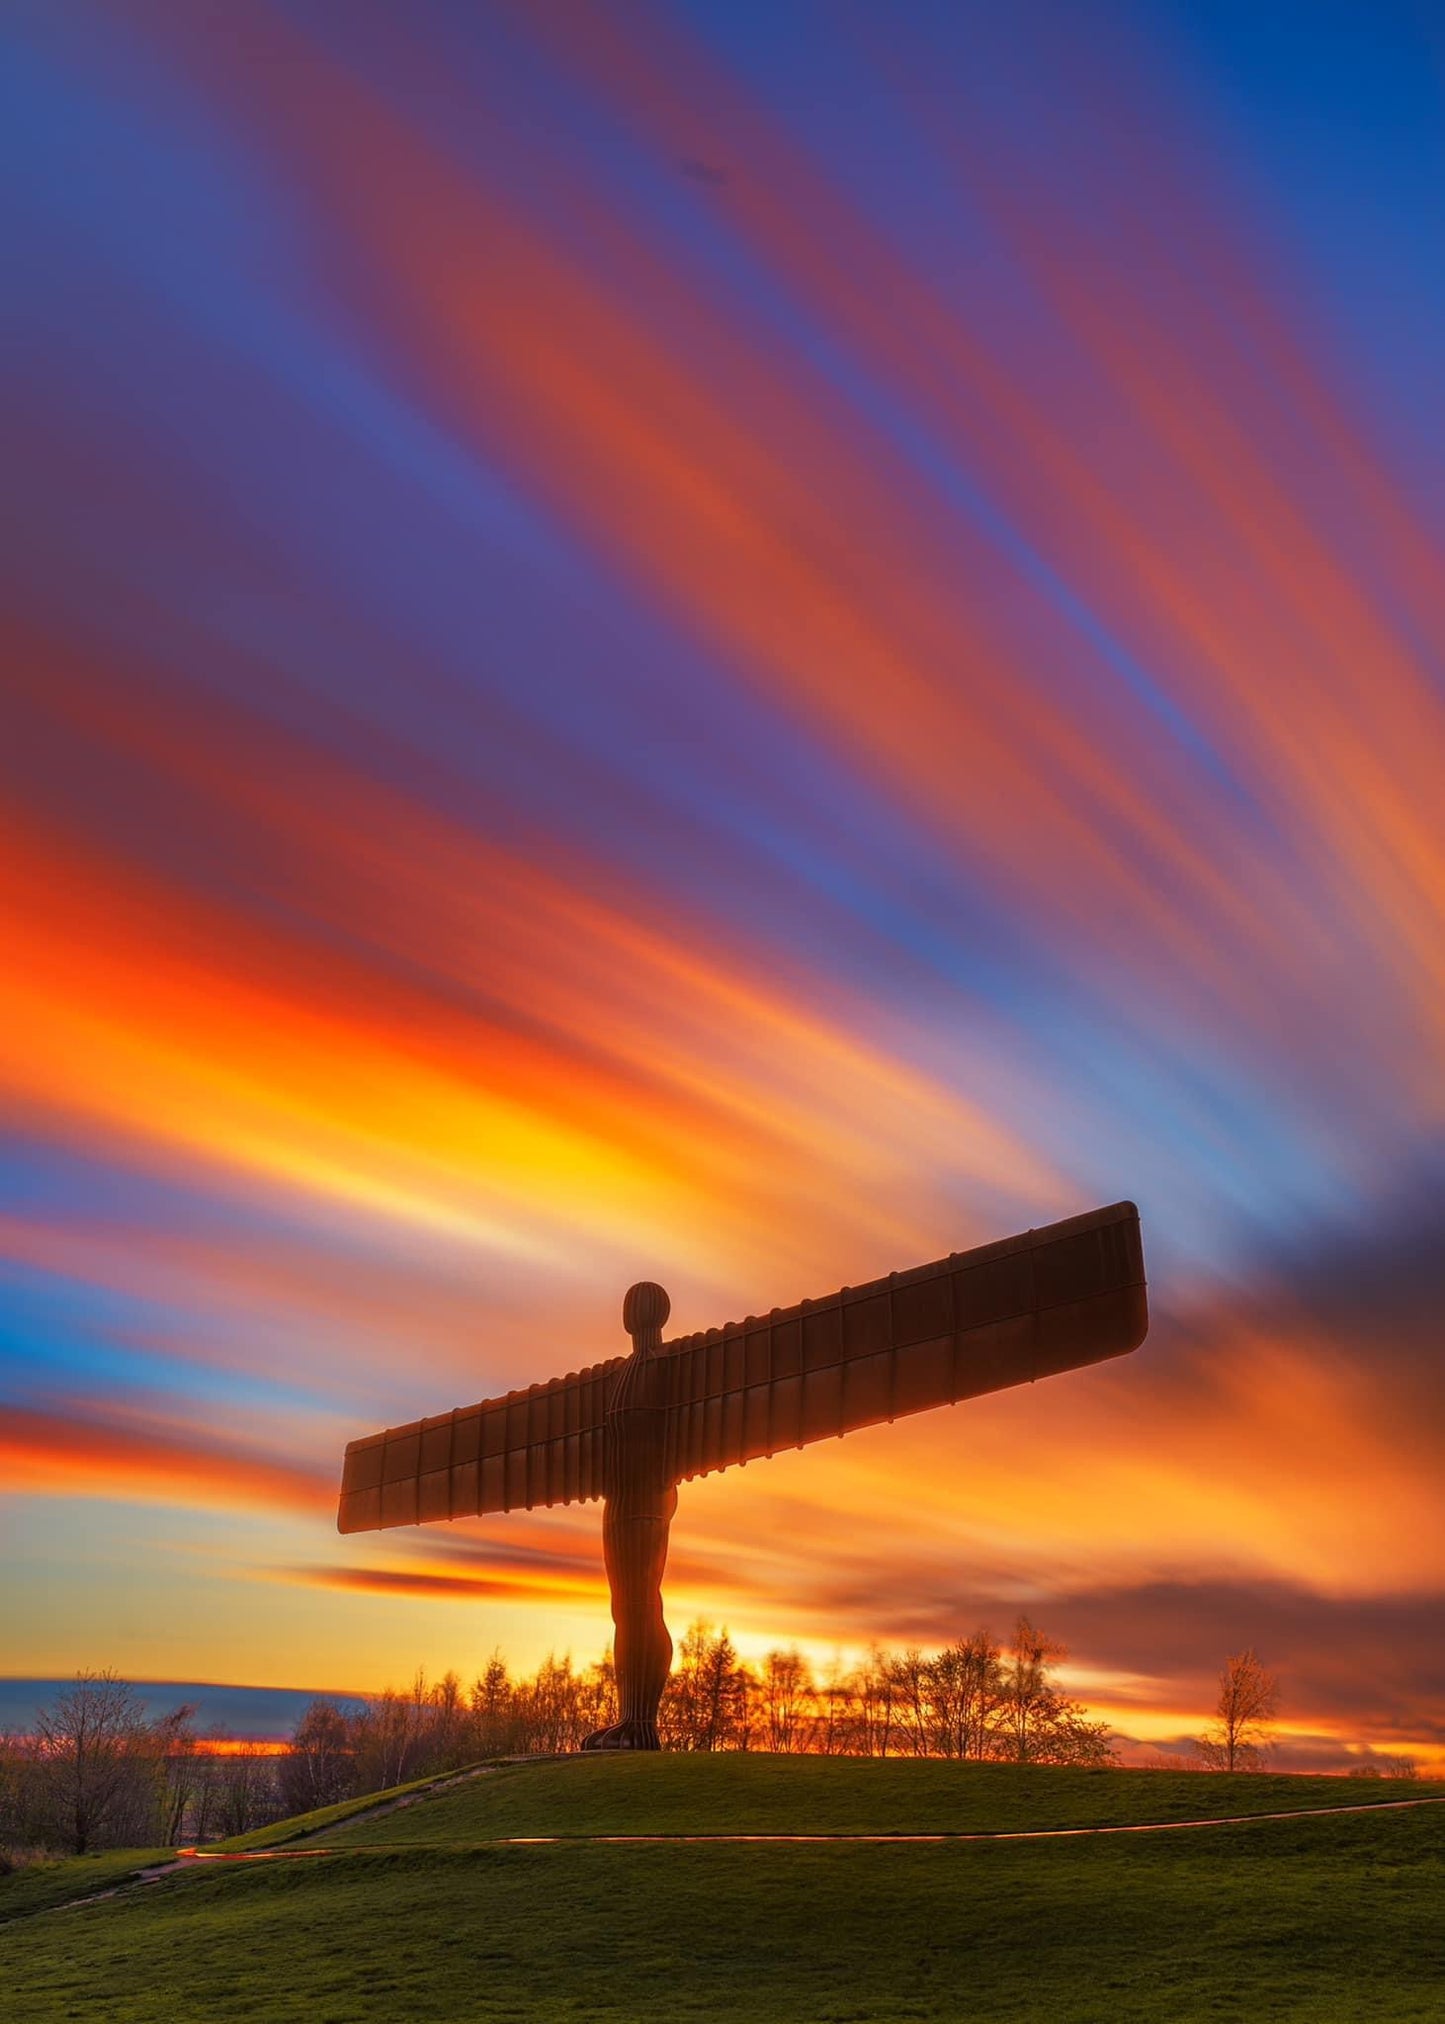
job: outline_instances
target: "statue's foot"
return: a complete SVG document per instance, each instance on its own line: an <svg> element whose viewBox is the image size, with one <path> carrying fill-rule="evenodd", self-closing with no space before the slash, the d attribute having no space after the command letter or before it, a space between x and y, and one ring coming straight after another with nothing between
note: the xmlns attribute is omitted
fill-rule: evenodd
<svg viewBox="0 0 1445 2024"><path fill-rule="evenodd" d="M660 1744L655 1723L633 1720L625 1720L593 1733L583 1741L583 1751L622 1750L660 1750Z"/></svg>

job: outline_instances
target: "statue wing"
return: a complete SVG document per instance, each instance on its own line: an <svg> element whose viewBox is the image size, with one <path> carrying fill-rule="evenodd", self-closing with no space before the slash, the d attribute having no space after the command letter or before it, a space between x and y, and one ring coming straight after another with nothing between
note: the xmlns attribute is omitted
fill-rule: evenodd
<svg viewBox="0 0 1445 2024"><path fill-rule="evenodd" d="M685 1479L1123 1354L1139 1346L1148 1330L1147 1299L1138 1211L1132 1203L1121 1203L771 1314L669 1343L669 1458L674 1478Z"/></svg>
<svg viewBox="0 0 1445 2024"><path fill-rule="evenodd" d="M1126 1353L1143 1341L1149 1320L1138 1212L1123 1203L744 1322L667 1343L657 1363L658 1388L666 1402L667 1463L677 1481ZM350 1532L595 1499L603 1494L603 1422L612 1383L625 1358L619 1357L556 1380L354 1441L346 1449L337 1527Z"/></svg>
<svg viewBox="0 0 1445 2024"><path fill-rule="evenodd" d="M602 1428L609 1387L624 1358L619 1357L560 1378L445 1414L385 1430L346 1446L337 1528L344 1533L588 1500L602 1496Z"/></svg>

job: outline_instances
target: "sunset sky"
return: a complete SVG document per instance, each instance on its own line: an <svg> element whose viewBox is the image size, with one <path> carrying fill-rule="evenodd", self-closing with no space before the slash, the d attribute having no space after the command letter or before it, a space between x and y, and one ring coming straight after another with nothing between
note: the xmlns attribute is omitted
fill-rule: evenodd
<svg viewBox="0 0 1445 2024"><path fill-rule="evenodd" d="M668 1580L670 1622L725 1622L746 1654L797 1641L819 1663L1033 1617L1069 1644L1071 1686L1140 1745L1198 1733L1223 1656L1251 1642L1281 1678L1290 1763L1331 1765L1370 1748L1445 1764L1445 428L1445 38L1428 9L1384 4L624 5L21 1L3 26L5 609L0 764L0 1672L373 1690L427 1671L600 1652L609 1635L597 1507L339 1539L334 1496L346 1439L618 1353L627 1283L660 1278L684 1333L1129 1196L1141 1205L1154 1322L1135 1357L684 1487Z"/></svg>

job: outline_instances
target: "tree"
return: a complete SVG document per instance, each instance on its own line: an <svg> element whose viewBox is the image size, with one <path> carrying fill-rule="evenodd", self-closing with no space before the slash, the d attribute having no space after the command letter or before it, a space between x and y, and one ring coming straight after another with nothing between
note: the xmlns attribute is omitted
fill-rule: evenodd
<svg viewBox="0 0 1445 2024"><path fill-rule="evenodd" d="M351 1747L355 1757L356 1790L387 1789L421 1775L433 1718L430 1695L423 1671L418 1670L409 1693L389 1689L370 1699L362 1713L348 1724Z"/></svg>
<svg viewBox="0 0 1445 2024"><path fill-rule="evenodd" d="M432 1770L454 1770L465 1762L470 1754L469 1714L461 1678L450 1670L430 1691L430 1730L427 1769Z"/></svg>
<svg viewBox="0 0 1445 2024"><path fill-rule="evenodd" d="M309 1704L293 1734L290 1751L281 1761L280 1778L282 1795L288 1810L299 1813L331 1805L350 1794L356 1752L350 1723L333 1701L318 1697Z"/></svg>
<svg viewBox="0 0 1445 2024"><path fill-rule="evenodd" d="M1279 1690L1277 1677L1266 1671L1252 1647L1229 1657L1220 1673L1218 1699L1213 1721L1199 1744L1200 1757L1208 1768L1230 1772L1258 1769L1273 1743L1273 1721L1278 1712Z"/></svg>
<svg viewBox="0 0 1445 2024"><path fill-rule="evenodd" d="M893 1654L885 1662L894 1742L909 1754L922 1757L929 1755L931 1726L929 1705L928 1660L914 1647L899 1654Z"/></svg>
<svg viewBox="0 0 1445 2024"><path fill-rule="evenodd" d="M494 1651L482 1675L474 1682L469 1699L477 1751L483 1757L508 1753L516 1748L516 1716L514 1691L506 1663L499 1652Z"/></svg>
<svg viewBox="0 0 1445 2024"><path fill-rule="evenodd" d="M6 1848L27 1840L33 1806L33 1749L30 1739L0 1732L0 1875L6 1874L9 1866L3 1853Z"/></svg>
<svg viewBox="0 0 1445 2024"><path fill-rule="evenodd" d="M1368 1779L1415 1780L1419 1777L1418 1763L1412 1757L1381 1754L1373 1755L1350 1766L1348 1775L1353 1778Z"/></svg>
<svg viewBox="0 0 1445 2024"><path fill-rule="evenodd" d="M522 1747L531 1753L558 1754L578 1749L588 1732L586 1725L596 1704L595 1692L574 1669L570 1655L559 1658L549 1653L531 1682L518 1687L515 1700L519 1715Z"/></svg>
<svg viewBox="0 0 1445 2024"><path fill-rule="evenodd" d="M109 1670L78 1673L75 1686L36 1718L35 1751L45 1812L56 1838L78 1856L109 1841L123 1841L132 1821L143 1836L151 1791L144 1708L130 1686Z"/></svg>
<svg viewBox="0 0 1445 2024"><path fill-rule="evenodd" d="M1000 1650L986 1630L980 1630L944 1648L924 1668L930 1753L952 1758L981 1759L993 1754L994 1730L1004 1692Z"/></svg>
<svg viewBox="0 0 1445 2024"><path fill-rule="evenodd" d="M691 1625L680 1641L677 1662L667 1684L659 1717L666 1747L706 1752L748 1747L751 1675L739 1660L726 1628L718 1633L701 1620Z"/></svg>
<svg viewBox="0 0 1445 2024"><path fill-rule="evenodd" d="M580 1684L579 1707L581 1718L581 1739L597 1731L614 1725L619 1719L613 1651L610 1645L601 1658L589 1667Z"/></svg>
<svg viewBox="0 0 1445 2024"><path fill-rule="evenodd" d="M855 1675L856 1747L860 1755L887 1756L893 1747L896 1716L892 1661L875 1643Z"/></svg>
<svg viewBox="0 0 1445 2024"><path fill-rule="evenodd" d="M780 1753L791 1753L806 1746L808 1721L815 1701L816 1690L810 1669L798 1649L770 1651L764 1659L759 1687L767 1749Z"/></svg>
<svg viewBox="0 0 1445 2024"><path fill-rule="evenodd" d="M826 1755L848 1755L854 1750L856 1731L856 1695L852 1675L845 1672L840 1659L835 1657L828 1665L816 1691L815 1703L817 1711L810 1732L812 1751Z"/></svg>
<svg viewBox="0 0 1445 2024"><path fill-rule="evenodd" d="M216 1730L200 1744L195 1761L197 1782L193 1798L190 1833L197 1842L245 1833L280 1818L286 1810L278 1774L286 1762L265 1748L237 1743Z"/></svg>
<svg viewBox="0 0 1445 2024"><path fill-rule="evenodd" d="M1082 1704L1066 1695L1048 1676L1052 1668L1067 1657L1066 1647L1035 1628L1027 1617L1020 1615L1000 1669L998 1710L992 1721L993 1740L990 1755L1013 1762L1059 1765L1101 1765L1115 1761L1107 1724L1091 1720Z"/></svg>
<svg viewBox="0 0 1445 2024"><path fill-rule="evenodd" d="M195 1704L186 1704L151 1723L146 1738L155 1788L160 1840L167 1845L178 1845L184 1837L186 1823L199 1789L200 1779L197 1769L197 1741L192 1724Z"/></svg>

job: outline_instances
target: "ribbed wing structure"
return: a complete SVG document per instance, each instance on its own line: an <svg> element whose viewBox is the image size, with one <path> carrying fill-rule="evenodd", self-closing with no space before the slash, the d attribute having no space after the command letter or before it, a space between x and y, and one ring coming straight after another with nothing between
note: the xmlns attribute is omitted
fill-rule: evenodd
<svg viewBox="0 0 1445 2024"><path fill-rule="evenodd" d="M603 1495L603 1422L610 1385L625 1358L618 1358L469 1407L386 1430L347 1445L337 1527L344 1533L589 1500Z"/></svg>
<svg viewBox="0 0 1445 2024"><path fill-rule="evenodd" d="M1122 1203L821 1298L665 1344L649 1374L649 1398L665 1406L666 1470L673 1480L685 1479L1126 1353L1144 1340L1148 1316L1139 1219L1133 1203ZM626 1359L619 1357L555 1380L354 1441L346 1449L338 1523L342 1533L592 1500L604 1494L605 1415L613 1382Z"/></svg>
<svg viewBox="0 0 1445 2024"><path fill-rule="evenodd" d="M682 1480L1123 1354L1139 1346L1148 1330L1147 1299L1138 1211L1132 1203L1121 1203L837 1293L665 1345L670 1369L670 1469Z"/></svg>

